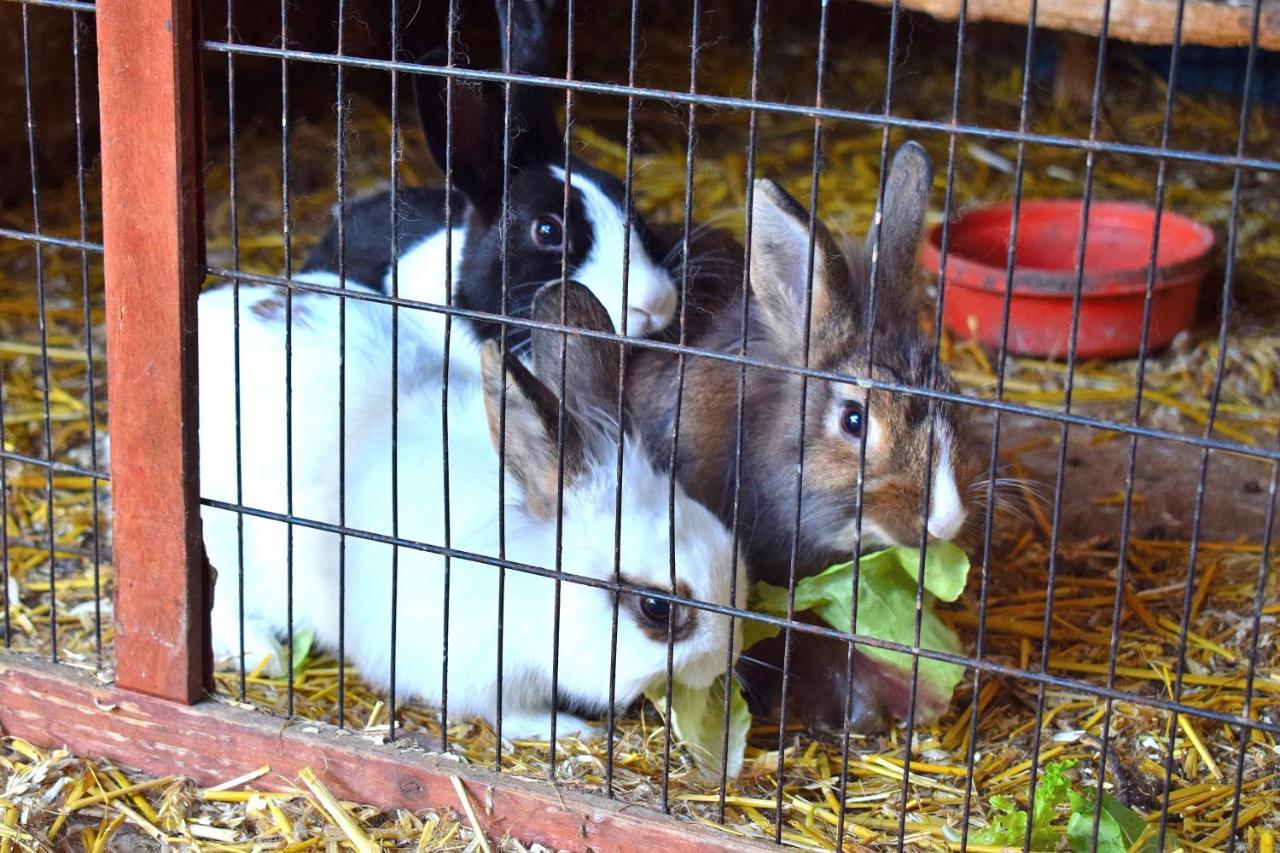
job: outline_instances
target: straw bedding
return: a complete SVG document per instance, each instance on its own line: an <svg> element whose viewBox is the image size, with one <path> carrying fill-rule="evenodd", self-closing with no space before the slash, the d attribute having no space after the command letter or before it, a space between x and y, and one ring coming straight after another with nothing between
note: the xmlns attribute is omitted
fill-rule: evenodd
<svg viewBox="0 0 1280 853"><path fill-rule="evenodd" d="M939 724L915 732L905 795L902 780L905 729L851 741L846 805L847 843L888 847L904 829L907 846L939 850L957 845L964 814L967 758L974 749L970 825L985 826L993 795L1025 800L1033 748L1042 761L1074 759L1081 787L1096 782L1106 705L1094 696L986 675L975 697L971 675ZM343 836L319 795L301 781L264 775L239 788L285 794L212 797L180 779L153 780L122 794L142 777L7 739L0 750L0 849L54 846L76 837L89 849L107 849L107 839L187 838L207 849L250 849L255 844L329 847ZM1070 494L1073 513L1087 521L1061 531L1052 614L1046 619L1052 503L1029 499L1026 515L998 527L991 555L983 655L994 661L1106 684L1118 555L1119 481L1116 490ZM105 435L100 258L87 261L93 358L86 360L80 253L49 249L43 255L50 372L47 398L42 374L33 252L28 244L0 241L0 364L4 379L4 445L10 451L43 457L47 405L54 457L87 468L99 460ZM15 648L49 653L52 619L57 619L60 659L110 674L110 541L105 529L95 538L94 505L105 522L108 492L81 475L54 473L51 494L41 468L9 461L5 528L13 593L7 639ZM1265 506L1271 468L1214 454L1245 486L1243 498L1208 489L1188 627L1183 701L1216 711L1280 721L1280 660L1273 635L1280 591L1273 577L1264 589L1261 635L1254 638L1251 617L1262 564L1260 514L1232 526L1237 501ZM1190 850L1225 848L1241 734L1225 726L1120 701L1111 706L1107 788L1143 814L1159 816L1171 726L1175 728L1169 828ZM1233 311L1215 436L1272 447L1279 425L1280 196L1267 176L1244 174ZM1192 494L1174 502L1137 478L1135 518L1117 640L1115 687L1140 696L1172 696L1190 551ZM729 786L724 803L724 831L769 839L779 817L787 845L821 850L834 844L842 751L791 732L780 757L776 730L754 730L743 776ZM1204 430L1218 351L1212 318L1147 364L1143 423L1196 435ZM282 266L278 137L251 127L238 140L241 266L275 274ZM881 140L878 130L827 126L821 212L836 231L863 233L873 206ZM743 116L700 112L694 210L697 219L740 230L745 169ZM668 110L642 109L635 185L641 208L657 220L678 220L684 208L684 135ZM293 128L295 259L319 232L331 204L332 128L301 123ZM614 759L614 795L651 806L661 798L665 734L656 711L646 706L619 723ZM1280 819L1280 751L1271 735L1253 733L1244 746L1239 841L1270 851ZM452 814L392 815L356 807L356 824L377 842L459 849L478 843L462 818ZM1010 195L1016 146L959 140L954 154L956 207ZM763 116L757 170L807 196L813 124L805 119ZM1190 165L1169 166L1168 205L1226 233L1231 197L1231 172ZM1132 417L1136 361L1079 364L1072 410L1126 420ZM1128 75L1109 97L1104 130L1118 138L1159 141L1161 81ZM381 106L357 99L348 147L352 184L365 189L385 179L391 130ZM1225 100L1180 98L1173 146L1217 150L1235 134L1239 108ZM587 158L618 172L625 165L619 103L584 99L575 106L578 139ZM1026 151L1025 196L1078 195L1085 157L1072 151L1033 146ZM1004 398L1060 411L1066 371L1061 361L1010 358ZM1011 430L1000 454L1012 471L1052 482L1060 428L1043 424ZM672 754L669 808L693 821L716 822L720 801L677 748ZM1154 197L1154 165L1116 156L1098 158L1094 179L1096 196L1148 200ZM336 722L337 661L322 657L310 660L296 679L297 714ZM1017 111L1018 69L994 60L972 73L982 94L976 118L1003 125ZM230 266L225 150L214 148L207 176L209 263ZM966 392L989 399L997 387L993 354L947 336L943 355ZM563 786L601 787L604 743L564 741L553 775ZM360 729L386 728L389 706L348 672L345 724ZM467 761L493 766L496 742L486 725L450 720L451 747ZM1086 472L1107 453L1124 455L1129 440L1113 433L1073 429L1070 441ZM42 212L49 230L76 236L77 190L46 187ZM934 72L908 84L899 109L911 115L914 102L950 102L950 72L941 58ZM550 773L547 744L515 743L502 746L503 771L537 777ZM1280 155L1280 116L1256 109L1249 133L1252 153ZM283 682L248 673L246 701L277 713L286 707ZM1037 131L1086 136L1087 118L1039 104ZM946 618L970 640L980 625L978 581ZM873 73L876 56L836 59L831 85ZM746 90L741 61L706 67L717 88ZM440 732L430 709L396 708L400 727ZM946 137L925 137L943 185L948 153ZM435 180L412 152L402 163L406 183ZM229 701L238 698L239 676L224 672L218 686ZM29 211L0 211L4 227L28 227ZM781 814L773 802L780 760L786 771ZM1244 688L1256 639L1256 672L1250 697ZM98 392L96 413L86 402L90 374ZM1048 660L1040 659L1045 624L1052 629ZM1194 474L1198 452L1178 461Z"/></svg>

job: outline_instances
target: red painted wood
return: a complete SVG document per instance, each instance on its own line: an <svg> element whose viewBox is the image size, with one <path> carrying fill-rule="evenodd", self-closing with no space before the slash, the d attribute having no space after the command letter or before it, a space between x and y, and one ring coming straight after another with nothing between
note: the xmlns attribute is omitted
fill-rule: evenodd
<svg viewBox="0 0 1280 853"><path fill-rule="evenodd" d="M274 772L257 783L263 787L297 784L296 773L310 765L338 798L384 807L416 810L447 807L462 811L450 777L463 780L480 822L491 837L511 836L555 849L606 851L661 851L665 853L776 849L633 805L495 773L415 750L375 742L371 737L308 721L288 721L213 700L190 706L105 687L80 672L15 655L0 655L0 731L48 747L65 746L78 755L106 758L153 774L184 774L205 785L219 783L268 764Z"/></svg>
<svg viewBox="0 0 1280 853"><path fill-rule="evenodd" d="M197 702L205 693L208 674L207 585L199 527L197 472L196 309L202 236L198 187L198 129L191 0L99 0L96 16L99 72L107 324L107 357L110 411L117 682L121 687L181 702Z"/></svg>

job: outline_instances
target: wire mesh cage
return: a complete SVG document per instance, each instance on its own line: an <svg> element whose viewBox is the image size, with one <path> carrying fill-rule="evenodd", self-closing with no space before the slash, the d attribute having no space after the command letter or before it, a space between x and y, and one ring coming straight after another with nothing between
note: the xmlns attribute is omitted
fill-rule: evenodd
<svg viewBox="0 0 1280 853"><path fill-rule="evenodd" d="M1170 8L1171 46L1138 50L1124 43L1142 23L1104 2L1090 41L1045 30L1033 3L1022 27L979 23L960 6L937 16L844 3L555 4L335 0L321 6L179 3L192 56L159 85L177 107L159 125L116 125L138 83L102 21L129 33L129 15L107 4L22 0L0 6L20 38L21 192L4 189L4 540L5 645L94 668L133 691L191 702L203 696L456 757L505 781L530 777L713 826L733 843L852 848L1270 849L1276 824L1276 583L1270 574L1280 443L1277 397L1277 115L1268 97L1277 11L1261 0L1240 7L1186 0ZM104 183L125 139L172 132L179 195L153 257L202 288L145 295L148 257L111 249L133 210L98 184L90 32L100 20ZM140 569L111 571L102 368L111 373L115 551L165 539L153 587ZM1183 68L1210 19L1241 30L1213 80ZM150 342L136 313L104 315L114 352L103 360L103 243L108 286L158 306ZM151 344L179 382L143 392L145 368ZM148 635L186 638L177 666ZM541 841L534 817L510 834ZM180 616L152 632L172 596ZM406 798L376 784L366 801ZM140 496L154 474L169 490Z"/></svg>
<svg viewBox="0 0 1280 853"><path fill-rule="evenodd" d="M95 57L91 16L80 10L59 11L7 4L3 20L7 48L5 114L16 133L5 153L3 190L6 300L3 472L4 531L0 531L5 599L3 633L5 646L40 650L53 657L101 667L110 638L110 541L105 523L109 502L102 388L102 275L99 195L94 165L96 114Z"/></svg>

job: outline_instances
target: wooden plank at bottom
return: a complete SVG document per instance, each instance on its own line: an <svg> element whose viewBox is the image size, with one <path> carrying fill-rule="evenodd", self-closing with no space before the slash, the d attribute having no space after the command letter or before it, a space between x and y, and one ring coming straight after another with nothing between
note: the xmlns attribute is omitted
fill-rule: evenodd
<svg viewBox="0 0 1280 853"><path fill-rule="evenodd" d="M481 824L491 837L509 836L556 849L606 851L715 851L776 849L692 823L594 795L501 775L447 758L389 744L376 743L368 736L305 720L290 721L212 700L189 706L100 685L88 674L15 654L0 654L0 731L46 747L63 747L85 757L104 758L157 775L181 774L203 785L220 783L263 765L292 780L303 767L312 766L338 798L392 809L461 808L451 777L459 777L468 791Z"/></svg>

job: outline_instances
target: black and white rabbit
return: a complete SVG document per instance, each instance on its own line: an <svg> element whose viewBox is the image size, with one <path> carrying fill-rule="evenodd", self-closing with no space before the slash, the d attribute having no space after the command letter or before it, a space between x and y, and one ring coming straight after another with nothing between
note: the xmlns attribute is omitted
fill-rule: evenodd
<svg viewBox="0 0 1280 853"><path fill-rule="evenodd" d="M362 389L363 404L339 424L339 299L326 294L296 294L292 302L293 512L308 519L426 543L445 543L445 481L439 387L419 372L402 370L396 401L390 396L390 306L348 297L345 312L346 383ZM556 494L560 334L535 330L530 337L531 364L506 356L505 558L521 563L554 568L559 551L563 571L611 583L615 577L614 527L619 428L614 417L619 358L617 345L570 336L566 346L562 505ZM496 566L453 558L446 597L443 556L401 546L395 602L397 697L441 700L446 611L448 615L448 699L450 716L497 719L499 636L503 637L502 718L504 737L547 737L550 727L554 580L514 569L506 572L504 632L499 633ZM244 504L279 514L289 509L285 455L285 302L280 290L269 285L240 290L241 440L236 442L232 345L233 293L227 286L201 296L201 494L233 503L237 498L236 453L240 451ZM388 688L391 665L392 546L350 534L342 545L337 534L298 525L293 529L293 629L314 631L316 644L333 650L339 641L339 559L345 554L345 655L373 685ZM659 595L672 592L668 555L668 480L628 428L623 441L620 579L641 592L622 594L616 664L616 705L625 707L666 670L669 603ZM448 411L450 544L459 550L499 557L499 459L496 449L503 362L495 341L482 344L482 382L451 385ZM559 683L561 706L591 716L608 708L613 592L567 580L562 584ZM270 671L282 672L287 621L287 528L281 521L243 517L244 664L251 670L268 656ZM747 579L725 524L680 489L674 502L675 593L719 605L744 605ZM236 513L207 506L203 513L205 548L218 571L213 618L215 652L220 658L240 658L239 524ZM723 671L728 644L738 649L741 634L714 612L674 604L674 675L682 684L705 685ZM607 312L584 286L554 283L541 287L530 308L535 320L560 322L562 293L567 324L612 333ZM421 359L423 311L401 309L401 368ZM333 454L340 433L346 440L345 512L339 517L339 468ZM587 729L581 717L559 714L560 735ZM392 446L397 464L398 523L393 525ZM398 442L391 443L392 410L398 411Z"/></svg>
<svg viewBox="0 0 1280 853"><path fill-rule="evenodd" d="M567 220L564 143L551 88L512 85L505 248L507 267L506 315L527 316L539 286L566 277L584 284L605 307L614 326L635 337L654 333L671 322L677 302L677 288L654 252L654 238L626 195L622 181L576 157L570 158ZM446 78L433 75L414 76L417 105L429 149L442 172L451 163L454 192L450 200L452 237L446 232L444 188L402 189L397 204L398 259L397 292L401 298L502 314L504 127L504 92L500 84L457 81L453 87L451 162L447 160ZM356 199L344 211L344 246L340 246L336 220L306 260L306 272L342 272L347 277L389 295L391 291L392 216L389 190ZM550 69L549 13L554 1L513 0L510 70L546 76ZM451 342L451 356L462 360L478 378L480 342L498 336L499 326L463 320L454 325L464 331ZM507 341L518 352L524 352L528 331L512 327ZM501 32L505 34L508 0L496 0ZM439 340L443 340L444 314L429 318ZM435 51L423 60L444 65L444 51ZM624 266L628 285L624 305Z"/></svg>

